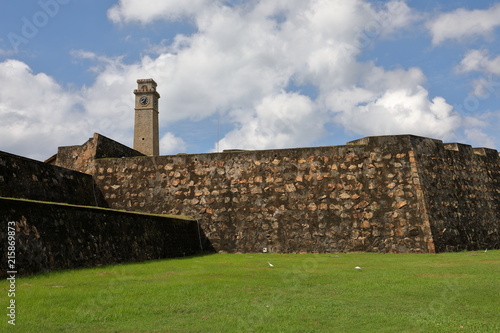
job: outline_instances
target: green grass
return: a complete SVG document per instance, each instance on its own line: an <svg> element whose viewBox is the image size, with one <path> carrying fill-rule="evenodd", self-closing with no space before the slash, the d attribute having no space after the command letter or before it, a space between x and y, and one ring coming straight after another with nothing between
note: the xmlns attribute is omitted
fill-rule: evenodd
<svg viewBox="0 0 500 333"><path fill-rule="evenodd" d="M0 325L0 331L8 332L270 332L500 332L500 251L434 254L399 255L362 253L340 254L298 254L294 255L274 254L223 254L60 272L17 279L16 295L17 315L15 329L8 324L6 314ZM7 284L3 280L0 285L3 291L0 299L5 313L7 304ZM276 267L270 268L268 261Z"/></svg>

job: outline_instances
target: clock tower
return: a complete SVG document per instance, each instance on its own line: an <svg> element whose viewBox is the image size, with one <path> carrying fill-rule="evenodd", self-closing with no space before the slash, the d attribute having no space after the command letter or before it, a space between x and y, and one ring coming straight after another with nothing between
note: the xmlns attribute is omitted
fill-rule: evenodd
<svg viewBox="0 0 500 333"><path fill-rule="evenodd" d="M159 155L159 132L158 117L159 113L158 108L158 100L160 96L156 90L157 84L153 79L137 79L138 87L139 88L134 90L135 98L135 114L134 137L134 149L148 156L155 156Z"/></svg>

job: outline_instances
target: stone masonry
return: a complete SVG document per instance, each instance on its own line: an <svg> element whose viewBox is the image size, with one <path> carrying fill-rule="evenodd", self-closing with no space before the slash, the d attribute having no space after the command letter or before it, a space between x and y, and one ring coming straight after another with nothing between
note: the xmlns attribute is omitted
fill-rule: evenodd
<svg viewBox="0 0 500 333"><path fill-rule="evenodd" d="M189 217L156 215L107 209L107 205L94 181L94 177L88 174L6 153L0 151L0 223L4 226L0 231L2 261L7 263L9 243L7 239L11 232L15 231L15 269L21 275L25 275L62 269L67 269L190 255L213 251L195 219ZM97 135L82 146L63 147L52 161L91 170L96 156L110 156L137 155L138 153L107 138ZM0 278L7 276L5 271L0 271Z"/></svg>
<svg viewBox="0 0 500 333"><path fill-rule="evenodd" d="M500 169L498 152L491 150L473 149L469 146L456 144L446 145L438 140L406 135L364 138L343 146L187 155L109 159L95 160L95 180L111 208L154 213L191 215L199 220L209 240L216 250L227 252L317 252L364 251L405 253L468 250L487 247L499 247L500 187L498 176Z"/></svg>

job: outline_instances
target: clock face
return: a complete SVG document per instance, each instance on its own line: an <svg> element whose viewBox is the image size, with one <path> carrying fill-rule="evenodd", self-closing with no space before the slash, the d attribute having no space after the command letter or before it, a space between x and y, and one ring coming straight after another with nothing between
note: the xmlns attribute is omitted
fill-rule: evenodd
<svg viewBox="0 0 500 333"><path fill-rule="evenodd" d="M139 101L141 105L145 106L146 105L149 103L149 98L146 96L142 96Z"/></svg>

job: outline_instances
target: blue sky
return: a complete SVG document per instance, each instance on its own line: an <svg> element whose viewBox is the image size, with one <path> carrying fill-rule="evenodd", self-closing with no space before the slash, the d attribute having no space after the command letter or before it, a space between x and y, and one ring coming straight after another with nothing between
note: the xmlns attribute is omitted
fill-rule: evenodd
<svg viewBox="0 0 500 333"><path fill-rule="evenodd" d="M478 1L256 0L197 0L187 1L103 0L99 1L41 0L37 1L5 1L0 14L0 119L0 150L42 160L56 152L58 146L81 144L96 132L132 146L134 89L138 78L155 78L160 93L161 154L196 153L227 149L264 149L341 144L367 135L411 134L499 149L500 102L500 2Z"/></svg>

